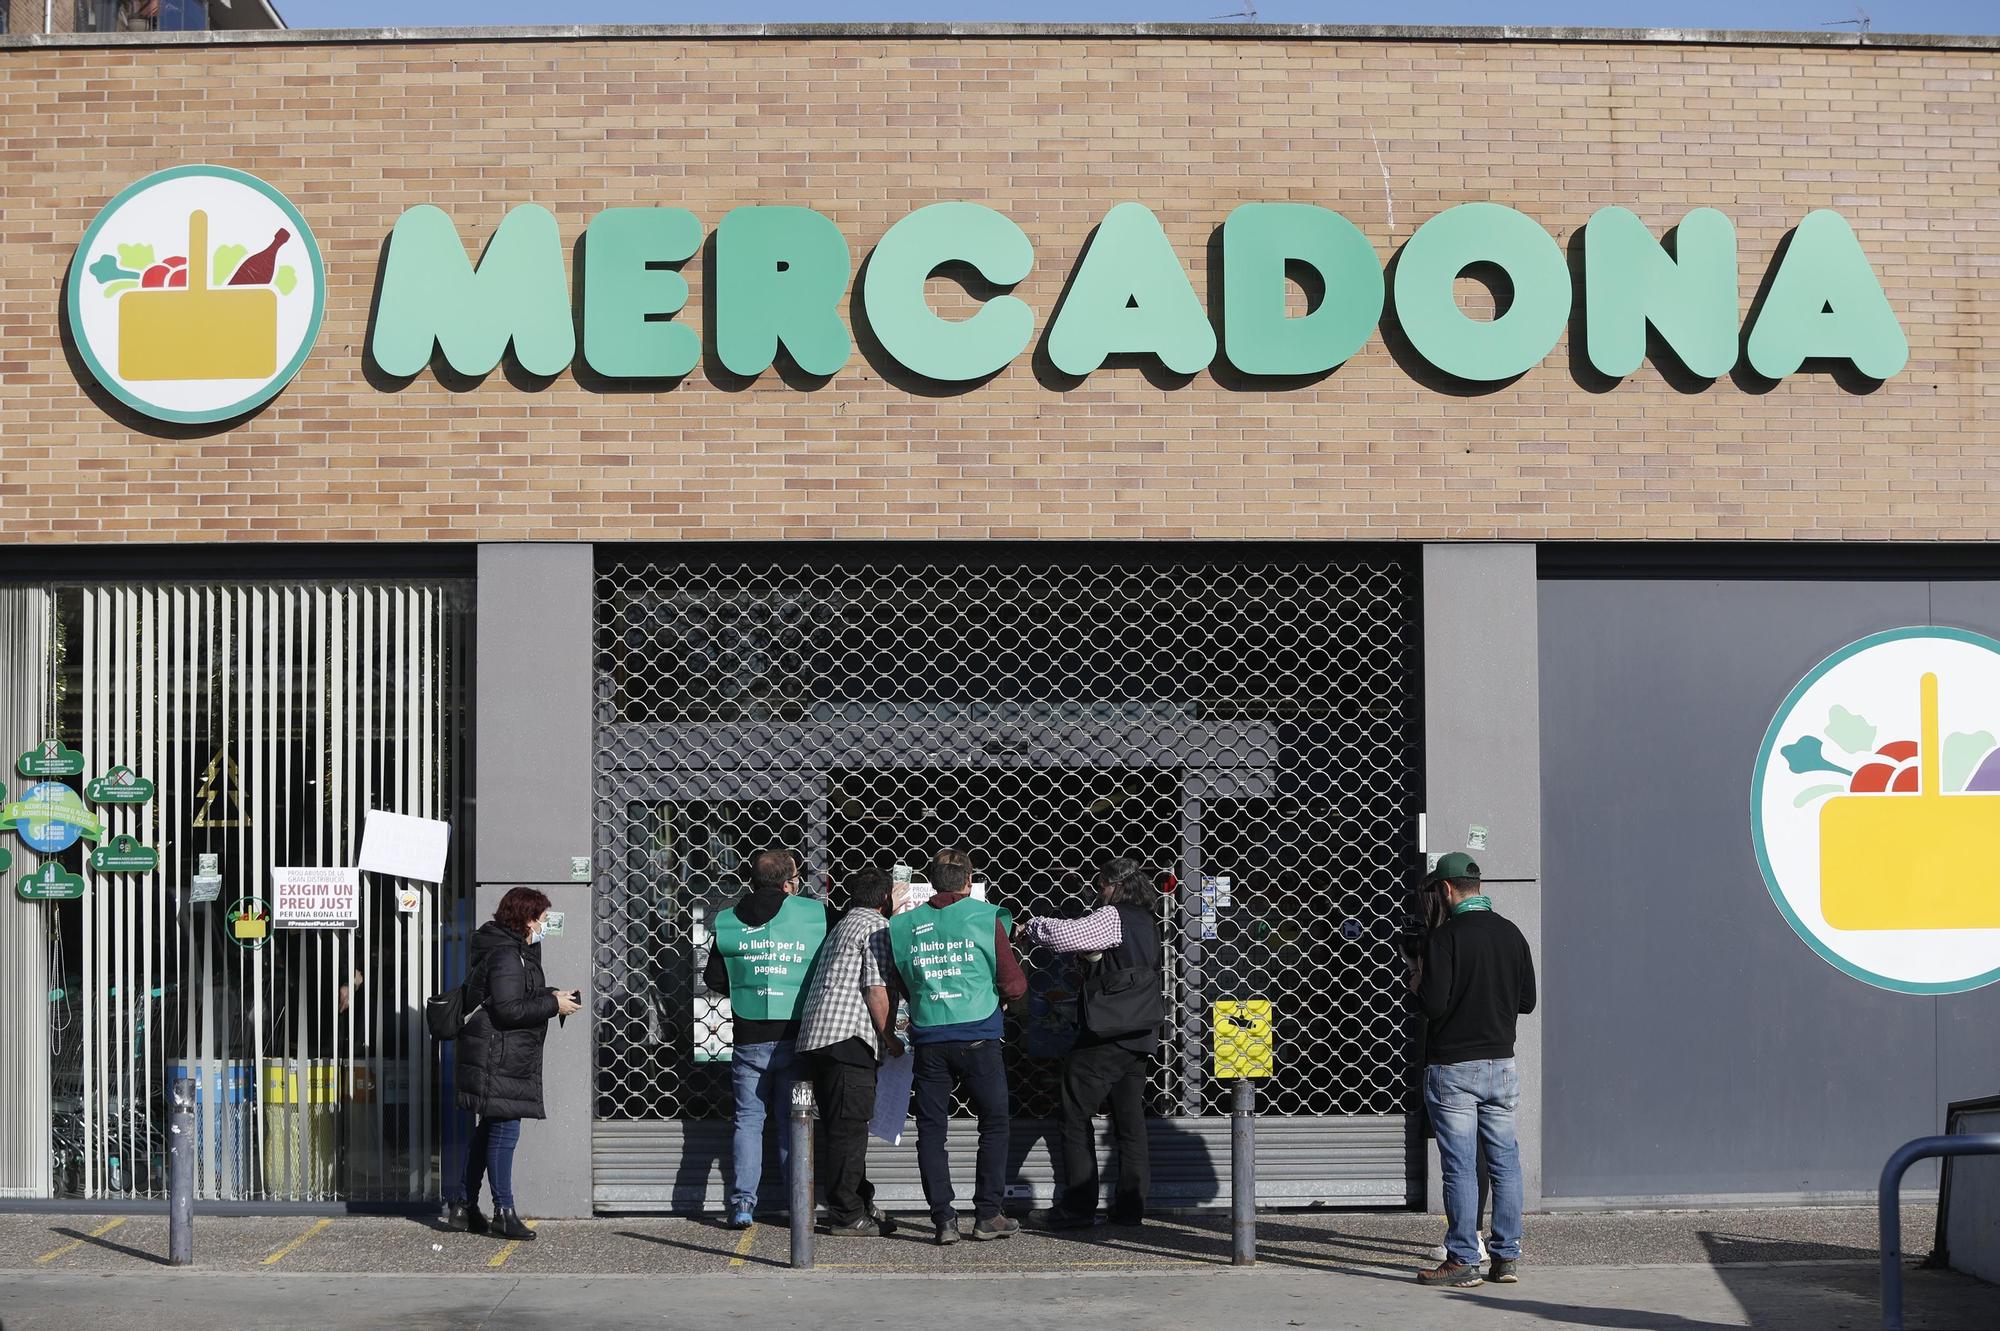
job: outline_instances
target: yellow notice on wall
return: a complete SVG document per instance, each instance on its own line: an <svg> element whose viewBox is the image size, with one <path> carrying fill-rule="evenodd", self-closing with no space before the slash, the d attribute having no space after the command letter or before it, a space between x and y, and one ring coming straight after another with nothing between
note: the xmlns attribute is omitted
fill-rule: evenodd
<svg viewBox="0 0 2000 1331"><path fill-rule="evenodd" d="M1272 1006L1268 1000L1224 1000L1214 1003L1214 1076L1218 1079L1270 1077L1273 1073Z"/></svg>

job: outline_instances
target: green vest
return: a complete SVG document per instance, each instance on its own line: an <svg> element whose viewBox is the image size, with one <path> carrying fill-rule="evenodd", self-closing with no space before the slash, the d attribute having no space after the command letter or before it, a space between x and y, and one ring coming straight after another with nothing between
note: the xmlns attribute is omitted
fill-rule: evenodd
<svg viewBox="0 0 2000 1331"><path fill-rule="evenodd" d="M1011 916L1000 908L968 896L941 910L924 905L895 916L889 926L892 954L908 995L911 1025L923 1029L984 1020L1000 1007L997 989L996 922L1011 930Z"/></svg>
<svg viewBox="0 0 2000 1331"><path fill-rule="evenodd" d="M718 913L715 928L715 946L722 955L729 980L732 1014L755 1021L790 1020L795 1014L807 974L827 933L826 910L822 901L789 896L775 917L760 926L744 926L733 907Z"/></svg>

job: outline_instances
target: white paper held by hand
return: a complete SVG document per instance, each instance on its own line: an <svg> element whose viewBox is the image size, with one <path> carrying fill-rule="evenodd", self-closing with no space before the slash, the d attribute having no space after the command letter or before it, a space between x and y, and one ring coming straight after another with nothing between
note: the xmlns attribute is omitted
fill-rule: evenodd
<svg viewBox="0 0 2000 1331"><path fill-rule="evenodd" d="M421 818L380 810L370 810L366 816L359 866L364 871L431 883L441 883L444 873L451 831L449 822Z"/></svg>

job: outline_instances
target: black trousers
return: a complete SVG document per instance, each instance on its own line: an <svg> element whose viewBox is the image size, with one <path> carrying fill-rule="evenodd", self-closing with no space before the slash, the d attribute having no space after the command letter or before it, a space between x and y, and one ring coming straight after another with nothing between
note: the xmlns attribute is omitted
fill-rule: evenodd
<svg viewBox="0 0 2000 1331"><path fill-rule="evenodd" d="M1151 1053L1114 1044L1083 1044L1066 1056L1061 1069L1062 1133L1065 1184L1059 1205L1066 1214L1081 1217L1093 1216L1098 1206L1100 1179L1091 1120L1108 1099L1119 1164L1111 1216L1121 1223L1142 1219L1146 1206L1150 1172L1145 1116L1145 1091Z"/></svg>
<svg viewBox="0 0 2000 1331"><path fill-rule="evenodd" d="M869 1125L875 1108L877 1067L850 1063L816 1054L808 1056L817 1106L820 1114L817 1172L824 1185L828 1222L837 1226L855 1223L869 1212L875 1189L866 1176Z"/></svg>
<svg viewBox="0 0 2000 1331"><path fill-rule="evenodd" d="M921 1182L934 1225L944 1226L956 1223L955 1193L950 1174L947 1144L953 1082L964 1088L978 1120L973 1201L977 1220L989 1220L1003 1213L1011 1116L1007 1077L999 1039L959 1041L918 1044L915 1048L913 1104L918 1127L918 1153Z"/></svg>

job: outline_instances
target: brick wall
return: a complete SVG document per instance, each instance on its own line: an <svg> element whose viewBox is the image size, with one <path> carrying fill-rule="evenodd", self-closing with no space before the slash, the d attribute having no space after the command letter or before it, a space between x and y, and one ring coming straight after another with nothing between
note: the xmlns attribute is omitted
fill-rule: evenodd
<svg viewBox="0 0 2000 1331"><path fill-rule="evenodd" d="M1985 539L2000 513L1986 408L1996 393L1993 303L2000 294L2000 131L1995 50L1360 41L975 39L573 41L0 50L0 541L1049 537ZM1042 383L1027 355L987 384L951 397L919 394L860 354L829 384L806 392L769 373L745 389L696 374L670 392L626 391L567 373L551 384L371 385L362 355L377 255L402 208L436 202L477 248L511 204L545 204L572 240L602 207L657 203L690 207L709 225L736 203L807 203L839 222L859 257L911 208L950 198L984 201L1016 218L1036 243L1036 269L1017 291L1046 320L1089 229L1115 201L1153 206L1202 289L1210 233L1243 200L1301 200L1342 210L1389 256L1422 220L1460 201L1493 200L1521 207L1564 243L1598 205L1624 203L1661 230L1695 205L1721 207L1740 229L1746 305L1779 239L1811 207L1836 207L1855 225L1909 334L1910 368L1870 394L1809 374L1762 392L1725 379L1701 388L1648 367L1609 389L1573 376L1567 345L1520 380L1479 397L1445 393L1400 366L1378 336L1339 372L1305 388L1245 387L1224 371L1163 387L1133 367L1102 371L1078 386ZM328 305L316 352L286 393L233 429L139 427L92 401L59 334L65 268L91 217L114 193L153 169L203 160L255 172L292 197L314 226L327 261Z"/></svg>

